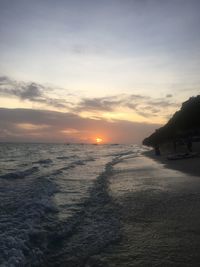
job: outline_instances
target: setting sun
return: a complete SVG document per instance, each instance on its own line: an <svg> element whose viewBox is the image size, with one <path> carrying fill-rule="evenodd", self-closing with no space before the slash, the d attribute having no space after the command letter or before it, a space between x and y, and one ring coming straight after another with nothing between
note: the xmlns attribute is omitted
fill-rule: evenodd
<svg viewBox="0 0 200 267"><path fill-rule="evenodd" d="M97 137L96 139L96 143L99 144L103 141L101 138Z"/></svg>

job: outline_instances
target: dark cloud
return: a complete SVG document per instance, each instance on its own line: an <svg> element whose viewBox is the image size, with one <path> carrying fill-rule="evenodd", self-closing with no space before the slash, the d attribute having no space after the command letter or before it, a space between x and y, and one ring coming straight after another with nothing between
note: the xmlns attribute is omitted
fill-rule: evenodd
<svg viewBox="0 0 200 267"><path fill-rule="evenodd" d="M29 83L17 82L7 77L3 76L1 77L0 78L0 93L1 95L17 97L21 99L28 100L35 100L44 97L44 91L43 93L44 88L42 85L34 83Z"/></svg>
<svg viewBox="0 0 200 267"><path fill-rule="evenodd" d="M0 85L4 85L5 84L13 82L6 76L0 76Z"/></svg>
<svg viewBox="0 0 200 267"><path fill-rule="evenodd" d="M19 96L23 99L29 99L27 100L36 99L42 97L43 95L42 89L43 89L40 85L34 83L30 84L24 87L23 86Z"/></svg>
<svg viewBox="0 0 200 267"><path fill-rule="evenodd" d="M35 83L31 83L17 82L5 76L1 76L0 79L0 95L5 96L16 97L22 100L28 100L28 101L41 103L46 105L58 108L67 108L71 105L73 105L71 103L63 99L52 98L48 96L48 91L52 90L40 84Z"/></svg>
<svg viewBox="0 0 200 267"><path fill-rule="evenodd" d="M152 131L161 126L156 124L138 123L134 123L127 121L123 121L117 120L113 122L109 122L105 120L98 120L87 119L71 113L65 113L49 111L26 109L12 109L0 108L0 141L41 142L91 142L95 136L102 135L108 142L121 143L141 143L144 137L148 136Z"/></svg>
<svg viewBox="0 0 200 267"><path fill-rule="evenodd" d="M0 86L0 94L10 96L17 97L24 100L28 100L33 101L40 100L40 98L44 97L41 86L34 83L29 84L25 86L26 85L19 85L15 84L11 87L12 86L6 86L9 84L3 83L4 87L2 86ZM9 85L11 85L10 83Z"/></svg>

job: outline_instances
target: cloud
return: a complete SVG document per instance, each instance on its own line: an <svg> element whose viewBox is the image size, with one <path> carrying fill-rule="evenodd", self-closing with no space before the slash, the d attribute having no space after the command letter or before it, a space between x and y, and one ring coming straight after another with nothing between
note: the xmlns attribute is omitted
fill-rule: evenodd
<svg viewBox="0 0 200 267"><path fill-rule="evenodd" d="M18 97L25 100L25 99L32 100L39 98L41 98L43 95L42 89L43 91L43 86L40 85L35 83L31 83L27 84L23 83L19 83L5 76L1 76L0 79L0 94L2 95L6 95L11 96Z"/></svg>
<svg viewBox="0 0 200 267"><path fill-rule="evenodd" d="M79 102L77 106L75 108L76 111L113 111L115 108L121 106L119 105L124 105L124 100L122 95L117 95L119 96L113 96L98 98L85 98Z"/></svg>
<svg viewBox="0 0 200 267"><path fill-rule="evenodd" d="M128 109L133 112L145 118L151 118L159 116L164 118L171 108L176 108L179 106L175 103L165 98L157 98L157 99L137 94L133 94L129 95L125 94L121 94L117 95L99 98L85 98L76 105L73 110L76 112L87 111L96 113L101 112L115 112L120 109Z"/></svg>
<svg viewBox="0 0 200 267"><path fill-rule="evenodd" d="M5 81L3 82L5 83L0 84L0 94L4 96L18 97L19 98L24 100L37 101L37 100L40 101L40 99L44 97L44 95L42 91L42 87L40 85L33 83L25 85L21 85L13 84L13 86L12 87L10 82L9 84L9 88L8 85ZM1 85L3 84L3 86Z"/></svg>
<svg viewBox="0 0 200 267"><path fill-rule="evenodd" d="M13 82L6 76L0 76L0 85L4 85L5 84Z"/></svg>
<svg viewBox="0 0 200 267"><path fill-rule="evenodd" d="M58 108L67 108L73 104L63 99L56 98L52 98L48 96L48 92L53 90L52 88L46 87L40 84L32 82L31 83L19 82L16 81L11 79L10 78L5 76L1 76L0 79L0 95L5 96L12 97L16 97L20 99L25 101L26 100L39 103Z"/></svg>
<svg viewBox="0 0 200 267"><path fill-rule="evenodd" d="M43 96L42 88L43 89L40 85L33 83L28 85L24 87L23 86L21 92L18 93L20 93L19 96L20 97L23 99L27 99L30 100L40 98Z"/></svg>
<svg viewBox="0 0 200 267"><path fill-rule="evenodd" d="M120 95L115 95L111 96L96 98L85 98L80 101L75 108L76 111L105 111L103 112L109 111L113 111L120 107L127 107L131 109L136 110L136 107L140 104L145 102L149 98L145 96L139 95L134 95L118 94Z"/></svg>
<svg viewBox="0 0 200 267"><path fill-rule="evenodd" d="M165 120L169 115L173 113L178 106L177 103L173 102L170 93L163 98L154 98L140 94L120 94L111 96L88 98L90 97L76 97L72 94L66 93L66 89L63 93L64 97L62 98L57 97L58 93L62 91L39 84L34 82L28 83L22 82L18 82L6 76L0 76L0 95L8 97L12 97L20 99L22 101L27 101L38 104L38 106L42 109L46 108L51 109L53 108L60 111L66 111L77 114L87 116L98 119L98 120L105 116L108 118L116 118L115 113L125 114L123 118L128 114L135 114L141 117L146 121L152 121L156 118L161 118L161 120ZM131 116L127 115L131 118Z"/></svg>
<svg viewBox="0 0 200 267"><path fill-rule="evenodd" d="M94 120L86 118L81 118L80 116L70 113L64 113L44 110L22 109L12 109L0 108L0 115L1 119L0 124L0 141L37 142L94 142L94 138L100 135L105 141L115 143L141 143L142 140L160 126L159 124L137 123L133 123L126 121L115 120L114 122L109 122L105 120Z"/></svg>

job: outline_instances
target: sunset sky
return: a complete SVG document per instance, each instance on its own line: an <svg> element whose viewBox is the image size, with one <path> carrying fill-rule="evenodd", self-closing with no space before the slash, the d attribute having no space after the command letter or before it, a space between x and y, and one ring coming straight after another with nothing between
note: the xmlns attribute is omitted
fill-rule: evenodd
<svg viewBox="0 0 200 267"><path fill-rule="evenodd" d="M142 139L166 122L175 111L180 108L181 103L190 97L199 94L200 75L200 0L194 0L94 0L0 0L0 141L61 142L86 142L93 143L98 138L102 139L104 143L110 142L117 143L141 143Z"/></svg>

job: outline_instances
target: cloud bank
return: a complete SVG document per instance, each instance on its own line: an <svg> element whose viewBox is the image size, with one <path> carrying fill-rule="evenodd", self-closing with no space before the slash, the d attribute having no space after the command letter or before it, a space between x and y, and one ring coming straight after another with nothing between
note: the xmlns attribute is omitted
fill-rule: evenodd
<svg viewBox="0 0 200 267"><path fill-rule="evenodd" d="M122 121L118 120L111 122L102 119L100 120L95 120L81 117L72 113L64 113L44 110L22 109L12 109L0 108L0 115L1 119L0 124L0 142L8 142L12 141L21 142L76 142L93 143L96 136L101 136L105 142L112 143L141 143L141 140L149 134L156 128L160 127L161 125L144 123L132 123L128 121Z"/></svg>
<svg viewBox="0 0 200 267"><path fill-rule="evenodd" d="M18 82L8 77L2 76L0 78L0 96L5 97L16 98L23 102L37 103L37 108L42 109L54 110L73 113L80 115L87 112L87 117L99 119L104 118L105 120L105 112L111 119L117 113L125 114L122 119L134 121L134 114L140 117L140 121L152 122L160 120L164 120L178 108L177 104L174 100L172 95L168 94L162 98L151 98L153 97L137 94L123 94L101 97L80 97L63 89L63 97L58 98L59 93L59 89L42 85L34 82L27 83L23 82Z"/></svg>
<svg viewBox="0 0 200 267"><path fill-rule="evenodd" d="M53 98L48 95L50 90L51 92L52 90L53 89L34 82L27 83L23 82L18 82L6 76L1 76L0 79L0 95L6 97L8 97L19 98L20 100L34 102L38 103L57 108L67 108L69 107L71 103L63 99L59 98Z"/></svg>
<svg viewBox="0 0 200 267"><path fill-rule="evenodd" d="M179 107L176 103L171 100L172 95L161 98L157 98L157 99L146 96L135 94L125 95L127 94L121 94L117 95L99 98L85 98L80 101L73 109L73 111L78 112L84 111L91 112L114 112L120 109L128 109L130 113L134 112L144 118L148 118L163 117L163 118L168 117L170 109Z"/></svg>
<svg viewBox="0 0 200 267"><path fill-rule="evenodd" d="M0 109L0 141L55 142L93 142L96 136L101 135L106 142L121 143L140 143L142 139L156 129L160 127L160 119L169 117L170 110L172 114L172 109L177 109L177 103L173 102L173 96L168 94L161 98L154 98L140 94L118 94L110 96L98 97L80 97L63 89L63 97L58 97L61 91L55 88L43 85L33 82L28 83L16 81L6 76L0 76L0 96L10 101L17 98L22 104L26 102L30 103L30 108L19 108L15 109L3 108ZM33 102L38 104L33 110L32 106Z"/></svg>

